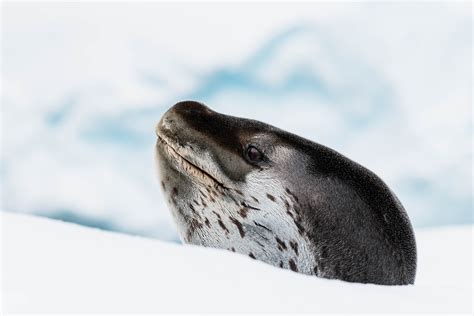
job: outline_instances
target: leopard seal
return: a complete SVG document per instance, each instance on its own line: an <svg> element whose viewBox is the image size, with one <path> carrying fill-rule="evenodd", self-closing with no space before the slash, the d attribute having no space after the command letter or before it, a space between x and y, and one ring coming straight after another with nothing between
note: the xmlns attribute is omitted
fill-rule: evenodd
<svg viewBox="0 0 474 316"><path fill-rule="evenodd" d="M183 101L174 105L163 115L156 128L156 162L162 188L170 208L180 236L185 243L225 249L243 254L279 267L310 275L353 282L393 285L414 284L417 258L414 233L407 214L398 199L383 181L369 170L329 148L259 121L229 116L215 112L203 104L192 101Z"/></svg>

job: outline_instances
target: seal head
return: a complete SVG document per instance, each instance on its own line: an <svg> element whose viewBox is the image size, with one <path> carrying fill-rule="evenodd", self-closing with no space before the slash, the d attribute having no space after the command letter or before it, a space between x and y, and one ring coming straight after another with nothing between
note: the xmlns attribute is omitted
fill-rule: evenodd
<svg viewBox="0 0 474 316"><path fill-rule="evenodd" d="M396 285L414 283L416 268L416 248L413 230L403 206L384 182L372 172L335 151L329 148L261 122L219 114L199 102L185 101L176 104L164 114L157 126L156 160L162 187L182 240L187 243L225 249L241 253L276 266L307 274L355 282Z"/></svg>

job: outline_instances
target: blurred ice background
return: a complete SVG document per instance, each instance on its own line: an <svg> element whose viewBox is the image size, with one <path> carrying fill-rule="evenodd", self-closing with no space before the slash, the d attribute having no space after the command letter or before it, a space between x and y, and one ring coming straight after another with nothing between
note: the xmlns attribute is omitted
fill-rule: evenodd
<svg viewBox="0 0 474 316"><path fill-rule="evenodd" d="M160 117L175 102L185 99L199 100L224 113L262 120L331 147L374 171L391 186L405 206L416 227L472 223L472 117L471 113L472 65L471 3L356 3L254 4L76 3L59 4L2 3L2 152L1 163L2 209L17 212L32 213L107 229L177 241L176 233L155 178L153 155L155 139L154 128Z"/></svg>

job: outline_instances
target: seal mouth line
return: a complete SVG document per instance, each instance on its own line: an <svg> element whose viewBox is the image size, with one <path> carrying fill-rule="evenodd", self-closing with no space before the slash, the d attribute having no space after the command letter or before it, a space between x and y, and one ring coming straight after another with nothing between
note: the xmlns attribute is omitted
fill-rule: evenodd
<svg viewBox="0 0 474 316"><path fill-rule="evenodd" d="M207 172L201 168L191 162L180 154L178 150L173 147L165 138L160 135L157 135L160 142L161 143L166 146L168 153L178 160L178 161L182 166L185 171L198 179L205 184L209 184L220 187L224 189L229 189Z"/></svg>

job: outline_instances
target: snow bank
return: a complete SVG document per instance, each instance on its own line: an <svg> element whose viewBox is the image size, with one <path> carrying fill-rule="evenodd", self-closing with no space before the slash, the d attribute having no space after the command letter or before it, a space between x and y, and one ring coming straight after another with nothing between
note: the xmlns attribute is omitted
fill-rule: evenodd
<svg viewBox="0 0 474 316"><path fill-rule="evenodd" d="M3 213L3 273L2 290L5 312L202 312L227 311L252 312L421 312L470 312L472 308L472 226L449 228L418 232L419 263L418 278L415 286L395 287L355 284L306 276L275 268L247 257L225 251L166 243L159 241L107 232L43 218Z"/></svg>

